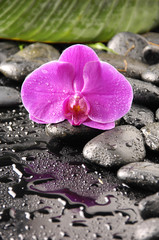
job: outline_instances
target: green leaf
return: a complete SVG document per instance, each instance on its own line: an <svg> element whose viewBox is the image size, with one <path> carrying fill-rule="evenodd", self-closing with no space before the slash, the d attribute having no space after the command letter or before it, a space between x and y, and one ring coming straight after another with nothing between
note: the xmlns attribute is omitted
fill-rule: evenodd
<svg viewBox="0 0 159 240"><path fill-rule="evenodd" d="M123 31L130 31L136 33L145 32L159 25L159 0L82 0L5 0L0 0L0 38L15 39L27 41L58 42L56 43L69 42L106 42L117 33Z"/></svg>
<svg viewBox="0 0 159 240"><path fill-rule="evenodd" d="M117 53L113 50L109 48L102 43L95 43L93 44L88 44L88 46L94 49L100 50L104 50L108 52L114 53L115 54L119 54Z"/></svg>
<svg viewBox="0 0 159 240"><path fill-rule="evenodd" d="M20 50L23 50L25 46L26 45L22 43L18 43L20 44L18 45Z"/></svg>

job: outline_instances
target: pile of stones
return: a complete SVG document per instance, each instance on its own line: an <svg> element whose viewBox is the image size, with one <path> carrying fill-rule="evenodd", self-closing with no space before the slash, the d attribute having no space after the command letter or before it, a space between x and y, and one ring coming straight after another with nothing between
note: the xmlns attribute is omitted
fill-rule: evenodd
<svg viewBox="0 0 159 240"><path fill-rule="evenodd" d="M78 146L82 149L82 154L86 160L93 165L98 165L104 169L115 172L116 176L120 181L133 189L136 188L148 193L148 196L140 201L138 205L139 212L143 220L139 223L134 224L134 233L131 239L142 240L155 239L159 239L159 178L159 33L148 33L141 35L126 32L122 32L113 37L108 43L108 48L112 49L115 53L96 50L100 59L111 64L124 74L132 86L134 94L133 104L131 109L123 118L116 122L116 127L108 131L103 131L83 126L76 127L72 126L66 121L56 124L50 124L45 126L45 133L48 140L48 148L54 152L59 152L64 144L70 144ZM59 51L51 45L42 43L25 44L23 49L19 51L19 43L8 41L0 41L0 70L1 74L0 85L0 107L4 108L21 105L20 90L21 83L27 75L42 64L52 60L57 60L60 55ZM14 82L20 84L14 87Z"/></svg>

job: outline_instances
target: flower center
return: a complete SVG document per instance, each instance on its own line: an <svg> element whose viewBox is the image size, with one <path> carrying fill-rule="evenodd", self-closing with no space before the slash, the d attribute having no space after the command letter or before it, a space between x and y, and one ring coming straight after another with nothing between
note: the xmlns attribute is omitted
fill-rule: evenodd
<svg viewBox="0 0 159 240"><path fill-rule="evenodd" d="M63 108L64 114L66 118L72 125L79 125L83 123L88 117L88 115L90 108L88 101L79 93L77 93L74 95L69 97L64 101Z"/></svg>

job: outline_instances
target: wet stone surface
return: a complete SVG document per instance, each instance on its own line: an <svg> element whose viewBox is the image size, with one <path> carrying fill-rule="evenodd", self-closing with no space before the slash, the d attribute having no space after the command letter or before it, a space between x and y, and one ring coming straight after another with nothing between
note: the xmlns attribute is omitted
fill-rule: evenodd
<svg viewBox="0 0 159 240"><path fill-rule="evenodd" d="M118 53L118 54L131 57L135 59L142 60L143 58L143 54L142 52L143 50L148 44L147 40L143 37L137 34L132 33L128 32L121 32L114 36L108 43L108 47Z"/></svg>
<svg viewBox="0 0 159 240"><path fill-rule="evenodd" d="M151 123L142 128L141 130L144 136L146 144L151 150L159 151L159 122L154 122L156 123Z"/></svg>
<svg viewBox="0 0 159 240"><path fill-rule="evenodd" d="M152 111L145 107L134 104L133 104L130 110L123 118L124 122L128 124L132 125L138 128L140 128L150 123L153 123L155 121L154 117L154 113Z"/></svg>
<svg viewBox="0 0 159 240"><path fill-rule="evenodd" d="M124 181L125 183L130 184L137 186L139 186L150 191L154 192L159 190L159 164L157 164L149 162L134 162L136 163L131 163L124 166L119 169L117 174L118 178Z"/></svg>
<svg viewBox="0 0 159 240"><path fill-rule="evenodd" d="M105 61L114 66L117 70L123 74L128 77L140 79L142 74L143 73L147 71L148 65L138 60L128 57L122 56L120 55L107 53L103 51L100 51L98 54L99 58L103 61Z"/></svg>
<svg viewBox="0 0 159 240"><path fill-rule="evenodd" d="M0 72L4 74L7 77L17 81L21 81L31 72L41 65L49 61L57 60L59 57L59 52L54 48L50 45L42 43L35 43L26 47L22 50L6 59L6 61L2 62L0 66Z"/></svg>
<svg viewBox="0 0 159 240"><path fill-rule="evenodd" d="M90 140L94 137L103 132L102 130L90 128L83 125L79 126L71 126L68 121L66 121L56 124L50 124L46 125L45 129L46 135L50 136L50 140L48 144L49 149L50 149L57 152L61 150L63 145L66 143L72 145L73 145L79 148L81 147L81 148Z"/></svg>
<svg viewBox="0 0 159 240"><path fill-rule="evenodd" d="M151 219L145 220L145 221L138 225L136 227L133 239L136 240L155 240L159 239L159 227L158 229L159 223L159 218L153 218Z"/></svg>
<svg viewBox="0 0 159 240"><path fill-rule="evenodd" d="M21 103L21 99L19 91L16 90L16 89L8 87L0 86L0 107L9 107L7 106L17 105Z"/></svg>
<svg viewBox="0 0 159 240"><path fill-rule="evenodd" d="M133 102L139 104L144 105L153 110L158 108L159 104L159 88L156 86L150 83L138 80L137 79L127 78L127 79L130 83L131 84L133 89L134 97Z"/></svg>
<svg viewBox="0 0 159 240"><path fill-rule="evenodd" d="M159 107L156 112L156 120L159 121Z"/></svg>
<svg viewBox="0 0 159 240"><path fill-rule="evenodd" d="M45 134L45 126L36 124L29 120L28 114L21 105L15 108L2 110L0 116L0 139L1 143L0 162L0 182L1 186L0 193L0 222L1 226L0 235L1 239L54 239L62 239L81 239L88 239L103 238L107 235L107 239L117 238L128 239L133 233L133 223L142 221L135 204L136 198L141 200L144 195L138 192L129 191L129 189L122 185L113 172L104 170L98 166L92 166L87 163L83 157L78 147L67 145L66 143L58 153L50 152L47 146L50 138Z"/></svg>
<svg viewBox="0 0 159 240"><path fill-rule="evenodd" d="M155 32L148 32L142 35L145 39L146 37L146 39L149 43L149 44L153 45L154 44L159 44L159 37L158 39L159 33Z"/></svg>
<svg viewBox="0 0 159 240"><path fill-rule="evenodd" d="M159 193L155 193L157 194L151 195L141 200L139 204L139 210L142 217L144 219L156 217L159 217Z"/></svg>
<svg viewBox="0 0 159 240"><path fill-rule="evenodd" d="M84 157L92 162L94 162L106 167L118 166L126 164L132 162L142 161L144 159L145 155L145 150L144 145L143 138L140 131L136 128L132 126L128 125L122 125L124 126L119 126L114 129L105 132L94 138L86 144L83 150L83 153Z"/></svg>
<svg viewBox="0 0 159 240"><path fill-rule="evenodd" d="M141 78L145 81L156 84L157 85L159 85L159 64L155 64L153 65L148 67L146 71L141 74Z"/></svg>
<svg viewBox="0 0 159 240"><path fill-rule="evenodd" d="M16 53L19 51L19 47L17 42L5 41L1 41L0 44L0 63L6 60L7 58Z"/></svg>
<svg viewBox="0 0 159 240"><path fill-rule="evenodd" d="M62 50L67 46L58 45L54 48L47 44L28 44L23 50L19 51L20 42L0 41L1 55L6 64L12 64L13 72L7 72L6 77L1 73L0 82L1 89L0 100L0 221L0 240L8 240L38 239L42 240L65 239L86 240L105 239L109 240L116 239L128 240L137 239L158 239L158 194L150 195L159 190L159 157L157 151L147 146L145 138L139 129L150 124L156 124L159 119L158 113L159 103L159 89L156 80L152 81L143 78L143 74L148 70L148 65L143 62L143 50L146 46L148 40L157 43L158 33L144 40L133 34L127 34L128 45L125 40L120 42L121 46L117 47L123 51L122 56L99 51L98 54L103 61L108 61L127 77L134 89L134 102L131 110L124 118L119 120L115 129L103 132L83 126L73 127L66 122L50 125L37 124L31 121L19 98L19 94L22 82L25 76L36 67L48 61L58 59L59 53L55 48ZM93 149L89 149L87 158L95 157L94 161L85 158L85 149L92 143ZM156 65L152 65L151 73L156 74ZM139 44L142 49L138 50ZM84 147L84 156L82 152ZM12 88L7 90L6 87Z"/></svg>
<svg viewBox="0 0 159 240"><path fill-rule="evenodd" d="M68 121L66 121L56 124L52 124L46 125L46 126L45 130L47 135L51 137L49 138L55 139L53 138L68 139L77 139L79 138L84 141L90 139L104 131L98 129L94 129L87 127L83 125L79 126L71 126Z"/></svg>

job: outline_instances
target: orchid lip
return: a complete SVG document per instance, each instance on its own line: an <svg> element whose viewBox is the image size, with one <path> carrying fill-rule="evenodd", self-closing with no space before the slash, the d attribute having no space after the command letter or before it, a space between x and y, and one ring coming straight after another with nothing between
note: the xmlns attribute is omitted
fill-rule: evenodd
<svg viewBox="0 0 159 240"><path fill-rule="evenodd" d="M73 125L77 126L81 124L86 120L87 120L90 109L90 106L88 102L85 98L81 93L78 92L73 95L70 96L64 101L63 106L63 112L66 119Z"/></svg>

